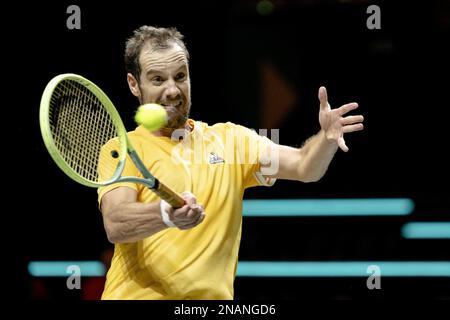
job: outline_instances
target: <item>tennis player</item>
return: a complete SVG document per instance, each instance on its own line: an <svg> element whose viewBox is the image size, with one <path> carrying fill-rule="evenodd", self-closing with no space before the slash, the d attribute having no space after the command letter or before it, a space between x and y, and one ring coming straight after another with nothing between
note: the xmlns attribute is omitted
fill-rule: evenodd
<svg viewBox="0 0 450 320"><path fill-rule="evenodd" d="M359 106L352 102L335 109L330 108L325 87L319 89L320 108L319 113L320 131L305 142L300 149L279 145L245 127L228 122L211 125L190 119L191 97L188 54L182 35L174 28L157 28L143 25L126 41L125 60L129 88L141 103L160 103L168 112L168 124L158 131L150 132L140 125L128 137L148 169L165 184L182 195L186 203L183 207L175 209L142 185L130 183L118 183L98 189L98 198L108 239L115 244L115 250L103 293L102 299L233 299L233 284L236 273L241 232L243 195L246 188L257 186L271 186L277 178L311 182L319 180L324 174L338 148L348 151L343 134L364 129L362 115L344 116ZM129 161L122 175L141 176L130 160ZM99 176L106 169L99 167Z"/></svg>

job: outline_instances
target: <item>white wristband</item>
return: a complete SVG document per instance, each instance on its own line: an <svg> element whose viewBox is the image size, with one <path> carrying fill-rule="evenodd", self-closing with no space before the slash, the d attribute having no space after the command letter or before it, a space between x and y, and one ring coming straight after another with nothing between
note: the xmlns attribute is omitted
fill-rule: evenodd
<svg viewBox="0 0 450 320"><path fill-rule="evenodd" d="M160 203L161 215L162 219L166 226L171 227L176 227L176 226L170 219L167 211L171 208L170 204L163 200L162 199Z"/></svg>

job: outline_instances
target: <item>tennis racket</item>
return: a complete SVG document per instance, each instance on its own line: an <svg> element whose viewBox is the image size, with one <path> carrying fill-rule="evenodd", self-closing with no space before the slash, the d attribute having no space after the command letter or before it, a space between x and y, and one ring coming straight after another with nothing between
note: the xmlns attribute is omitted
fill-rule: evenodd
<svg viewBox="0 0 450 320"><path fill-rule="evenodd" d="M119 114L110 99L97 85L81 76L74 74L62 74L53 78L47 85L42 96L40 106L40 128L44 142L49 153L61 170L78 183L95 188L121 182L130 182L142 184L150 189L176 209L185 205L184 199L166 186L150 173L138 156L128 138L127 133ZM125 165L130 158L143 177L121 176Z"/></svg>

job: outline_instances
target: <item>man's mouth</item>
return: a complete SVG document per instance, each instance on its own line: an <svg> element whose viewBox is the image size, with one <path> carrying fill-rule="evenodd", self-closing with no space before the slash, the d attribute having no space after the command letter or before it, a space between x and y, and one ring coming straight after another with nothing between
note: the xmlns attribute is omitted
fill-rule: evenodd
<svg viewBox="0 0 450 320"><path fill-rule="evenodd" d="M176 108L182 105L182 101L181 100L177 102L161 102L160 104L165 107Z"/></svg>

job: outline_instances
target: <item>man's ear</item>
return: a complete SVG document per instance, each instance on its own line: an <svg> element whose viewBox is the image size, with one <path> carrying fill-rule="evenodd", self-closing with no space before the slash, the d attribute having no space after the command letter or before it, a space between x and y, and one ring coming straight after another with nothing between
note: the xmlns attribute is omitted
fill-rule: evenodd
<svg viewBox="0 0 450 320"><path fill-rule="evenodd" d="M136 79L131 73L127 73L127 80L130 90L134 96L138 97L140 100L141 94L138 81Z"/></svg>

